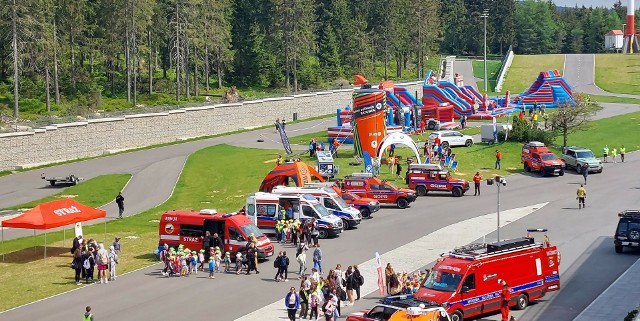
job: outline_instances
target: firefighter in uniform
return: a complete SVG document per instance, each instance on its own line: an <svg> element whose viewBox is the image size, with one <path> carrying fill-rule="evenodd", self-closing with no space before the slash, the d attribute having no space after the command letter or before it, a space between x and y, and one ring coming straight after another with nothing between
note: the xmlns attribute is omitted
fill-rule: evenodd
<svg viewBox="0 0 640 321"><path fill-rule="evenodd" d="M476 172L476 173L473 178L474 183L475 187L475 191L474 196L479 195L480 195L480 185L482 178L479 172Z"/></svg>
<svg viewBox="0 0 640 321"><path fill-rule="evenodd" d="M501 279L498 281L503 287L500 294L501 300L501 311L502 321L508 321L509 313L509 304L511 297L510 288L506 282L507 281L505 281Z"/></svg>

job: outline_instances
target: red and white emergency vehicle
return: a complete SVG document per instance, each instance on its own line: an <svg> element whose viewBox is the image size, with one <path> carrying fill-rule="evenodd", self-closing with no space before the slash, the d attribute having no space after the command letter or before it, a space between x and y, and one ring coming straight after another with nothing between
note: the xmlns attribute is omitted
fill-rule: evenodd
<svg viewBox="0 0 640 321"><path fill-rule="evenodd" d="M372 213L379 211L380 207L380 202L374 199L359 196L347 190L342 189L334 182L314 182L310 183L305 183L305 187L314 187L318 188L323 187L327 187L331 188L348 204L356 208L360 211L362 218L370 218Z"/></svg>
<svg viewBox="0 0 640 321"><path fill-rule="evenodd" d="M159 246L162 247L165 243L172 247L176 247L181 244L185 247L194 250L202 249L204 236L207 231L212 234L217 233L222 238L225 245L224 252L230 252L234 254L246 250L250 235L255 235L257 240L258 258L266 258L273 255L274 248L270 241L246 216L234 213L228 214L217 213L215 209L206 209L199 212L182 210L165 212L161 217L159 225Z"/></svg>
<svg viewBox="0 0 640 321"><path fill-rule="evenodd" d="M560 290L560 280L559 271L560 255L556 246L550 246L547 239L542 243L535 243L533 237L524 237L487 244L473 244L459 248L445 254L437 262L429 275L415 294L414 298L429 301L446 307L452 321L458 321L478 315L500 310L501 300L500 294L502 287L497 280L505 280L511 289L511 298L510 305L520 309L525 309L531 301L541 298L548 292Z"/></svg>

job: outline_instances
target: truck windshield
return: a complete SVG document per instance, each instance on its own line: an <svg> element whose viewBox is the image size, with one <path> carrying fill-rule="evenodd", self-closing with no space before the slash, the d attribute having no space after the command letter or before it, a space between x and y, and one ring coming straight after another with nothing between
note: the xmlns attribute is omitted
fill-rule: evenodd
<svg viewBox="0 0 640 321"><path fill-rule="evenodd" d="M316 204L312 206L314 207L314 208L321 218L322 217L326 217L330 215L324 206L320 204Z"/></svg>
<svg viewBox="0 0 640 321"><path fill-rule="evenodd" d="M462 279L462 275L435 270L430 273L428 278L423 282L422 287L430 289L439 291L452 292L456 291Z"/></svg>
<svg viewBox="0 0 640 321"><path fill-rule="evenodd" d="M594 154L590 151L585 151L583 152L577 152L576 154L577 158L595 158Z"/></svg>
<svg viewBox="0 0 640 321"><path fill-rule="evenodd" d="M391 189L397 190L398 188L398 187L391 183L387 182L385 182L384 185L391 187Z"/></svg>
<svg viewBox="0 0 640 321"><path fill-rule="evenodd" d="M349 207L349 206L341 197L335 196L337 197L332 197L332 200L335 201L340 208L341 209L345 209Z"/></svg>
<svg viewBox="0 0 640 321"><path fill-rule="evenodd" d="M243 232L247 237L251 235L252 234L257 238L259 238L263 236L263 234L259 229L258 227L253 224L248 224L241 226L241 228Z"/></svg>
<svg viewBox="0 0 640 321"><path fill-rule="evenodd" d="M554 160L558 158L553 154L549 153L548 153L544 154L542 154L541 157L543 160Z"/></svg>

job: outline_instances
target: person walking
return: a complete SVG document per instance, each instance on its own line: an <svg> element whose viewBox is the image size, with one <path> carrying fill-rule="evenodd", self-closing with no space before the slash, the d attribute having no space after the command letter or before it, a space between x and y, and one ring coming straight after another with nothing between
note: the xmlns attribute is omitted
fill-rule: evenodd
<svg viewBox="0 0 640 321"><path fill-rule="evenodd" d="M354 274L355 284L354 289L356 293L356 297L355 300L359 300L360 298L360 288L364 283L364 278L360 272L357 265L353 265Z"/></svg>
<svg viewBox="0 0 640 321"><path fill-rule="evenodd" d="M314 250L313 255L313 268L318 270L321 275L322 273L322 262L321 264L322 258L322 252L319 245L317 245Z"/></svg>
<svg viewBox="0 0 640 321"><path fill-rule="evenodd" d="M121 238L117 236L116 236L112 245L113 246L116 253L116 254L120 254L121 249L120 240Z"/></svg>
<svg viewBox="0 0 640 321"><path fill-rule="evenodd" d="M76 285L80 285L81 284L80 279L81 273L83 269L83 263L82 252L80 247L79 247L74 250L73 257L72 266L75 272L75 279Z"/></svg>
<svg viewBox="0 0 640 321"><path fill-rule="evenodd" d="M116 266L118 263L118 255L113 245L111 246L110 247L110 251L108 255L109 267L109 276L108 280L111 281L115 281L116 277Z"/></svg>
<svg viewBox="0 0 640 321"><path fill-rule="evenodd" d="M480 187L482 178L479 172L476 172L476 173L473 178L475 189L474 196L479 196L480 194Z"/></svg>
<svg viewBox="0 0 640 321"><path fill-rule="evenodd" d="M613 163L616 163L617 150L615 147L611 149L611 154Z"/></svg>
<svg viewBox="0 0 640 321"><path fill-rule="evenodd" d="M623 162L624 164L625 159L626 147L625 149L624 145L621 145L620 149L619 150L621 158L621 162Z"/></svg>
<svg viewBox="0 0 640 321"><path fill-rule="evenodd" d="M402 170L402 166L400 161L396 161L396 177L404 180L401 175Z"/></svg>
<svg viewBox="0 0 640 321"><path fill-rule="evenodd" d="M301 242L299 247L298 245L298 247L296 255L296 259L299 264L299 270L298 275L299 273L299 279L303 279L302 278L303 275L306 270L306 253L307 249L306 244Z"/></svg>
<svg viewBox="0 0 640 321"><path fill-rule="evenodd" d="M83 321L94 321L93 314L91 312L91 308L90 306L86 306L84 315L83 316Z"/></svg>
<svg viewBox="0 0 640 321"><path fill-rule="evenodd" d="M103 283L107 284L109 282L107 278L108 256L107 252L104 247L104 244L100 243L98 246L97 258L98 272L99 279L99 283Z"/></svg>
<svg viewBox="0 0 640 321"><path fill-rule="evenodd" d="M501 303L501 311L502 321L508 321L509 315L509 304L511 297L511 293L509 285L503 280L501 279L498 281L501 286L502 284L502 289L500 293Z"/></svg>
<svg viewBox="0 0 640 321"><path fill-rule="evenodd" d="M395 163L395 157L391 156L388 156L387 160L387 164L389 169L389 173L392 174L393 174L393 170Z"/></svg>
<svg viewBox="0 0 640 321"><path fill-rule="evenodd" d="M587 179L589 172L589 165L587 163L583 163L585 164L581 165L581 173L584 179L584 185L587 185Z"/></svg>
<svg viewBox="0 0 640 321"><path fill-rule="evenodd" d="M116 196L115 201L117 204L119 210L119 214L118 218L121 219L123 218L124 206L124 197L123 197L121 192L118 192L120 193Z"/></svg>
<svg viewBox="0 0 640 321"><path fill-rule="evenodd" d="M298 295L299 293L300 305L300 309L299 318L302 319L306 319L309 312L309 290L304 288L304 286L301 286Z"/></svg>
<svg viewBox="0 0 640 321"><path fill-rule="evenodd" d="M585 201L587 193L585 187L584 189L584 185L581 184L577 191L577 197L579 204L579 209L584 208L585 206Z"/></svg>
<svg viewBox="0 0 640 321"><path fill-rule="evenodd" d="M608 161L608 157L609 151L608 145L605 145L603 149L603 162L607 162Z"/></svg>
<svg viewBox="0 0 640 321"><path fill-rule="evenodd" d="M356 286L357 282L354 277L354 273L353 268L352 266L348 266L345 276L345 284L347 296L348 301L347 306L353 305L354 303L354 298L353 293Z"/></svg>
<svg viewBox="0 0 640 321"><path fill-rule="evenodd" d="M300 307L300 298L298 294L296 291L295 287L291 287L289 292L286 294L285 299L285 306L287 309L288 316L289 320L294 321L296 320L296 315L297 311Z"/></svg>
<svg viewBox="0 0 640 321"><path fill-rule="evenodd" d="M319 237L319 232L317 220L314 218L313 217L311 224L311 236L313 240L313 243L314 247L318 248L320 246L319 243L318 239Z"/></svg>
<svg viewBox="0 0 640 321"><path fill-rule="evenodd" d="M289 259L286 255L286 251L282 251L278 259L277 260L278 266L278 270L275 279L277 281L283 281L288 282L288 273Z"/></svg>
<svg viewBox="0 0 640 321"><path fill-rule="evenodd" d="M500 151L498 150L496 150L495 157L496 158L495 165L495 169L501 169L501 163L502 155Z"/></svg>
<svg viewBox="0 0 640 321"><path fill-rule="evenodd" d="M248 266L246 274L249 275L252 270L255 270L256 274L257 274L261 273L257 270L256 260L257 256L257 251L254 243L251 243L248 249L247 250L246 258Z"/></svg>
<svg viewBox="0 0 640 321"><path fill-rule="evenodd" d="M334 294L327 294L329 295L325 296L325 301L323 305L322 306L322 310L325 316L325 320L328 321L334 321L334 318L333 318L336 307L335 305Z"/></svg>

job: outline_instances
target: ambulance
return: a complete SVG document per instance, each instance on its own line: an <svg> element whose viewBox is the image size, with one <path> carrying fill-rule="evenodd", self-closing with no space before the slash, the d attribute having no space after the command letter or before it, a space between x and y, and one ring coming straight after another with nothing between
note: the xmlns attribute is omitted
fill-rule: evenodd
<svg viewBox="0 0 640 321"><path fill-rule="evenodd" d="M380 202L374 199L359 196L349 191L342 189L334 182L314 182L310 183L305 183L304 187L316 188L327 187L332 189L348 204L354 207L359 210L362 218L370 218L372 213L374 213L380 210Z"/></svg>
<svg viewBox="0 0 640 321"><path fill-rule="evenodd" d="M246 216L234 213L226 214L219 213L214 209L205 209L198 212L183 210L166 212L161 216L159 226L159 248L161 248L166 244L172 247L176 247L181 244L186 248L194 250L198 250L202 249L204 236L207 231L212 235L216 233L222 238L224 245L223 253L226 252L236 253L245 251L251 235L255 236L257 240L258 258L264 259L272 256L274 252L274 248L270 241Z"/></svg>
<svg viewBox="0 0 640 321"><path fill-rule="evenodd" d="M318 224L319 238L326 238L338 236L344 228L342 220L338 217L328 212L326 208L312 195L308 194L301 195L297 194L293 195L256 192L248 197L246 201L245 214L250 221L256 222L259 229L266 234L276 234L275 228L278 218L279 211L287 206L292 206L294 218L301 221L305 220L316 219Z"/></svg>
<svg viewBox="0 0 640 321"><path fill-rule="evenodd" d="M524 310L531 301L544 297L547 292L560 290L560 278L559 271L560 255L556 247L550 245L547 238L543 243L536 243L531 236L486 244L472 244L451 251L438 260L430 273L413 297L446 307L452 321L459 321L479 315L500 310L501 300L500 293L503 287L497 282L504 279L511 288L511 300L509 305Z"/></svg>
<svg viewBox="0 0 640 321"><path fill-rule="evenodd" d="M277 186L272 190L272 193L286 195L306 194L313 195L330 213L335 215L342 219L345 228L352 228L360 224L362 218L359 210L347 204L332 188L327 187L315 188L299 187Z"/></svg>

